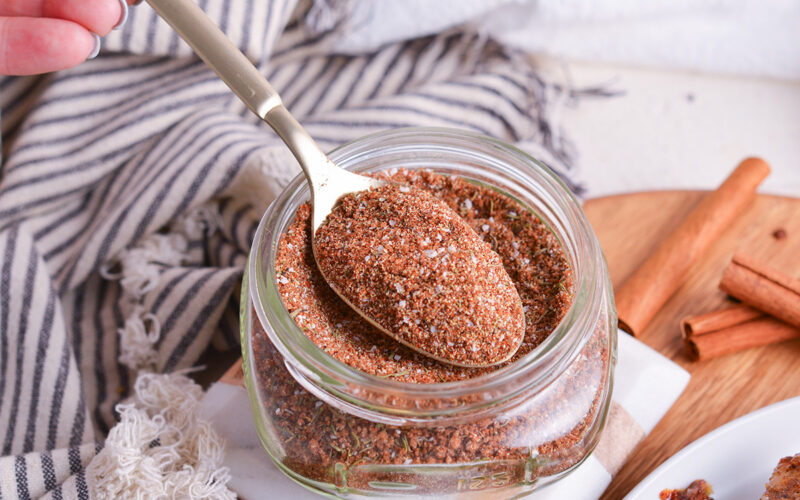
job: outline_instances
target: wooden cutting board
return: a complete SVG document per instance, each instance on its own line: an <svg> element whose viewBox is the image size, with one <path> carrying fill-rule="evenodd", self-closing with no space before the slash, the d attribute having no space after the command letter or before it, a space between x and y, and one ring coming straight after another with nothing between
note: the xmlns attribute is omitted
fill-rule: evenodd
<svg viewBox="0 0 800 500"><path fill-rule="evenodd" d="M619 500L664 461L696 439L725 423L769 404L800 395L800 340L762 347L703 362L692 362L685 356L678 323L682 317L716 310L731 302L717 287L723 271L735 251L744 251L800 278L800 199L760 195L746 213L735 222L691 270L688 278L638 338L687 369L692 375L691 381L679 399L653 431L636 449L604 494L603 500ZM664 191L611 196L587 201L584 208L605 252L614 286L618 288L707 193L697 191ZM784 229L786 237L779 239L772 235L777 229ZM703 464L697 464L698 478L702 477Z"/></svg>

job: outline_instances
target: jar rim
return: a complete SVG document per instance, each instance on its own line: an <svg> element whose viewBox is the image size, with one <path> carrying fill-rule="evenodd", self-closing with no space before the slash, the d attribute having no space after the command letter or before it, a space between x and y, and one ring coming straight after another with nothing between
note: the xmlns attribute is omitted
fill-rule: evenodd
<svg viewBox="0 0 800 500"><path fill-rule="evenodd" d="M430 384L421 384L392 380L365 373L329 355L306 336L289 315L278 292L276 272L273 266L262 267L264 252L269 252L273 263L279 240L283 233L279 222L293 219L299 200L308 200L308 187L302 174L296 176L266 210L256 231L247 268L248 293L259 321L295 377L305 377L325 386L325 391L358 406L366 405L379 412L392 412L392 408L376 408L374 402L362 400L347 387L357 387L369 392L402 394L406 397L428 399L458 398L478 393L493 394L488 401L483 397L482 405L512 398L522 390L530 390L532 384L546 384L569 364L599 319L600 307L586 307L600 303L602 295L598 282L607 282L601 250L578 200L560 178L545 165L516 147L496 139L464 130L432 127L410 127L379 132L362 137L332 150L329 155L334 162L356 161L365 154L374 154L388 143L412 148L452 146L462 152L475 145L506 155L526 167L528 172L516 171L519 176L536 177L535 181L556 205L562 223L570 230L574 287L573 301L563 318L551 333L532 351L514 362L497 370L468 379ZM515 385L509 383L523 378L527 376L528 384L515 390L500 390ZM419 414L442 415L438 410L419 410ZM562 245L565 239L551 228ZM245 347L253 354L249 337ZM529 376L538 371L532 381Z"/></svg>

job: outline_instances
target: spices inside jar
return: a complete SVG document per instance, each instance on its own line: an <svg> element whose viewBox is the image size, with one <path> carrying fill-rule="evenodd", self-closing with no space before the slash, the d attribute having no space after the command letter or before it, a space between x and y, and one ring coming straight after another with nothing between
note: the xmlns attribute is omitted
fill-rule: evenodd
<svg viewBox="0 0 800 500"><path fill-rule="evenodd" d="M525 333L523 306L513 282L504 269L502 260L459 214L443 200L424 190L413 186L390 184L379 188L344 196L317 230L314 239L314 253L317 265L331 287L350 304L390 336L415 350L440 361L462 366L489 366L508 360L519 348Z"/></svg>
<svg viewBox="0 0 800 500"><path fill-rule="evenodd" d="M500 257L522 300L526 332L519 350L509 361L493 367L469 368L448 365L423 356L383 334L349 308L327 284L316 268L311 245L310 206L299 201L302 187L289 189L266 213L256 234L242 307L245 327L245 371L262 443L281 469L308 487L336 496L370 497L380 495L422 497L448 495L516 497L550 483L581 462L596 445L608 412L615 345L614 315L607 275L598 244L574 200L545 172L513 150L507 155L492 142L492 149L507 165L485 165L484 143L474 138L462 141L458 154L442 159L440 148L431 151L411 137L419 161L432 161L442 170L466 177L440 175L424 171L386 170L378 176L425 190L452 207ZM379 165L400 167L401 157L390 161L381 155ZM473 169L475 164L486 167L486 175Z"/></svg>
<svg viewBox="0 0 800 500"><path fill-rule="evenodd" d="M440 175L427 171L412 171L400 170L384 177L392 181L423 189L442 200L455 210L500 257L506 273L511 277L521 301L525 320L525 331L520 347L509 362L513 362L531 351L549 335L569 308L572 298L572 275L564 254L554 236L538 218L515 201L489 188L473 184L457 177ZM294 220L280 240L275 266L279 291L285 306L296 323L317 346L338 360L367 373L404 382L431 383L468 379L501 367L483 368L456 367L441 363L413 351L383 334L354 311L331 289L317 267L312 247L311 230L311 206L307 203L300 206Z"/></svg>
<svg viewBox="0 0 800 500"><path fill-rule="evenodd" d="M263 403L282 442L285 465L304 476L322 481L335 481L337 465L349 470L348 485L367 487L372 480L389 481L390 476L370 473L353 474L359 465L463 463L486 460L498 463L510 482L523 480L524 468L502 469L502 462L523 463L534 454L560 458L551 465L542 461L540 474L555 473L579 461L587 453L585 440L593 425L606 395L609 352L606 317L602 318L566 373L548 386L546 392L520 402L518 407L499 417L487 417L457 425L422 427L391 427L346 413L329 406L301 388L286 369L283 360L258 322L253 327L253 350ZM388 178L425 190L454 207L500 257L522 300L526 327L522 344L510 361L493 367L469 368L443 364L408 348L382 333L355 312L328 286L315 264L311 241L311 205L300 205L294 220L280 239L275 267L279 293L291 317L311 341L331 356L365 373L401 382L425 384L468 380L498 369L530 353L548 337L570 308L573 292L572 273L560 245L546 226L532 213L513 200L491 189L461 179L422 171L397 171ZM475 401L457 401L453 404L469 404Z"/></svg>

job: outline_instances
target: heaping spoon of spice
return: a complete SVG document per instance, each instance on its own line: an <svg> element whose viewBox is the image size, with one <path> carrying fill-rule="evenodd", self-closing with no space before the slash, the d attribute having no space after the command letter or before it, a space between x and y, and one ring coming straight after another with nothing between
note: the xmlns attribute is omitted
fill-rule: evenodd
<svg viewBox="0 0 800 500"><path fill-rule="evenodd" d="M259 72L192 0L146 0L153 7L256 115L272 127L296 157L310 185L313 207L312 220L313 248L318 267L332 289L355 310L384 333L425 355L446 363L471 367L489 366L506 361L517 351L523 339L525 327L521 300L499 257L454 210L443 201L424 191L349 172L335 165L283 105L279 95Z"/></svg>

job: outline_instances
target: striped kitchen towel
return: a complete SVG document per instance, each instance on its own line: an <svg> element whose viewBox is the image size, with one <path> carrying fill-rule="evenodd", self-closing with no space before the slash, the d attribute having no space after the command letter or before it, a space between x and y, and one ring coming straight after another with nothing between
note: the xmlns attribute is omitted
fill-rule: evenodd
<svg viewBox="0 0 800 500"><path fill-rule="evenodd" d="M300 171L274 133L254 117L145 4L132 9L127 25L105 39L103 56L71 70L45 76L0 79L3 155L0 190L0 498L231 498L220 438L196 411L203 392L183 374L212 343L219 349L239 349L235 297L254 226L267 203ZM555 100L570 98L569 91L541 80L525 58L465 29L388 45L368 54L336 54L333 41L342 36L347 2L280 0L200 0L200 5L262 70L293 112L325 149L371 132L393 127L421 125L459 127L518 143L551 166L575 188L568 144L548 117Z"/></svg>

